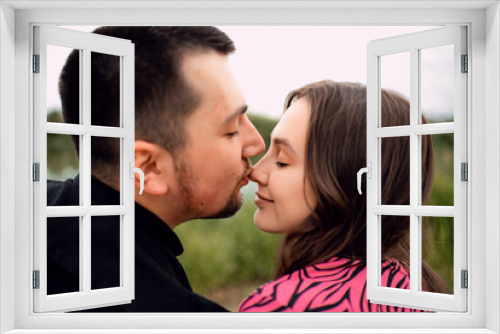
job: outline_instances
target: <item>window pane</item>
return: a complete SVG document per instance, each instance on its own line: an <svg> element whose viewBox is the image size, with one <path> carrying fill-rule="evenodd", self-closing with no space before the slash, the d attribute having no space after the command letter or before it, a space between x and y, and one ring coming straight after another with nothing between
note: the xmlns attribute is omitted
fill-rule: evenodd
<svg viewBox="0 0 500 334"><path fill-rule="evenodd" d="M91 52L91 61L92 65L91 80L91 124L98 126L120 127L120 64L120 57L112 55L104 54L95 52Z"/></svg>
<svg viewBox="0 0 500 334"><path fill-rule="evenodd" d="M421 74L420 78L421 92L421 111L428 123L453 122L454 118L453 102L454 80L454 45L446 45L438 47L422 49L420 51Z"/></svg>
<svg viewBox="0 0 500 334"><path fill-rule="evenodd" d="M422 244L422 291L429 291L449 294L453 294L453 289L454 279L453 275L454 271L454 219L451 217L422 217L423 223L422 225L424 230Z"/></svg>
<svg viewBox="0 0 500 334"><path fill-rule="evenodd" d="M120 174L121 138L95 137L94 135L91 139L91 162L92 166L91 201L91 205L119 205L123 203L120 197L120 183L121 179ZM106 186L102 181L113 185L113 187Z"/></svg>
<svg viewBox="0 0 500 334"><path fill-rule="evenodd" d="M454 206L454 133L444 134L432 135L433 162L434 176L431 186L430 174L432 173L432 165L425 164L428 159L430 152L429 148L423 144L428 140L421 136L422 144L422 205L450 206ZM425 137L430 137L430 134Z"/></svg>
<svg viewBox="0 0 500 334"><path fill-rule="evenodd" d="M381 201L381 205L409 205L410 191L410 140L408 135L404 137L381 138L382 157L381 164L381 192L382 196Z"/></svg>
<svg viewBox="0 0 500 334"><path fill-rule="evenodd" d="M47 218L47 289L49 295L56 294L74 292L80 291L79 279L80 269L80 217L59 217L55 218Z"/></svg>
<svg viewBox="0 0 500 334"><path fill-rule="evenodd" d="M380 286L401 289L409 289L410 285L409 275L410 265L410 220L409 216L382 216L381 226L382 246L382 265Z"/></svg>
<svg viewBox="0 0 500 334"><path fill-rule="evenodd" d="M46 102L47 106L47 121L51 122L75 124L81 124L80 109L79 59L80 55L78 50L74 50L70 48L53 45L47 45L47 71L46 75L47 91ZM60 86L61 72L66 62L66 60L73 50L75 52L72 56L76 61L72 64L76 65L67 70L73 72L73 81L68 81L64 87L66 87L64 91L60 91ZM62 100L65 101L65 108L72 111L71 116L66 112L63 119L62 106Z"/></svg>
<svg viewBox="0 0 500 334"><path fill-rule="evenodd" d="M120 234L121 216L92 216L91 221L91 289L100 289L120 286Z"/></svg>
<svg viewBox="0 0 500 334"><path fill-rule="evenodd" d="M404 52L390 55L381 56L380 64L381 88L397 92L405 96L409 101L410 97L410 52ZM396 119L391 117L389 113L387 113L382 110L381 120L382 122L382 127L400 125L410 125L409 116L403 121L399 120L399 124L395 123Z"/></svg>
<svg viewBox="0 0 500 334"><path fill-rule="evenodd" d="M47 136L47 206L76 206L80 205L79 180L77 176L79 172L79 163L71 136L67 135L49 133ZM56 198L52 198L54 194L51 189L54 187L60 187L59 182L67 182L74 185L71 189L71 196L67 196L63 199L61 198L57 199L57 204L53 204ZM74 136L79 143L80 136Z"/></svg>

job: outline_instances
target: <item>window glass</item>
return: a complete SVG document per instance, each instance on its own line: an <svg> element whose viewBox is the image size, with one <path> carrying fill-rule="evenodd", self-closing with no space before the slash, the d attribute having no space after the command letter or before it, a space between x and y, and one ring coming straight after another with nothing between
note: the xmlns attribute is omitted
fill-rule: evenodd
<svg viewBox="0 0 500 334"><path fill-rule="evenodd" d="M405 136L403 137L390 137L381 139L382 153L381 158L381 190L386 189L386 191L382 191L381 205L409 205L410 191L410 136ZM396 187L401 191L398 193L390 191L391 187ZM396 165L392 162L398 161ZM392 197L390 197L390 193L393 193Z"/></svg>
<svg viewBox="0 0 500 334"><path fill-rule="evenodd" d="M384 89L395 91L405 96L410 100L410 52L403 52L381 56L380 59L380 80L381 88ZM381 117L382 127L393 126L393 123L390 117L386 117L391 113L382 113ZM408 117L404 122L399 122L399 125L409 125L410 121L409 114Z"/></svg>
<svg viewBox="0 0 500 334"><path fill-rule="evenodd" d="M120 57L118 56L95 52L91 52L91 62L92 66L91 79L91 125L100 126L119 127L121 123L120 114L120 107L121 103L120 90L121 75L120 70ZM101 77L106 77L106 87L103 87Z"/></svg>
<svg viewBox="0 0 500 334"><path fill-rule="evenodd" d="M81 204L80 199L79 187L80 181L78 176L79 170L79 163L72 138L74 138L79 144L81 136L74 136L72 137L68 135L47 133L47 206L72 206ZM70 182L76 185L74 193L64 201L58 200L50 196L52 188L57 186L61 182Z"/></svg>
<svg viewBox="0 0 500 334"><path fill-rule="evenodd" d="M420 51L420 81L421 113L426 118L428 123L453 122L454 118L453 102L454 98L453 92L454 88L454 45L447 45L438 47L422 49Z"/></svg>
<svg viewBox="0 0 500 334"><path fill-rule="evenodd" d="M76 76L72 76L73 80L67 86L66 91L60 91L60 85L61 75L63 75L62 70L68 56L75 57L80 60L80 53L76 50L61 46L46 44L46 64L47 68L46 77L46 90L47 94L46 99L47 121L52 122L74 124L81 124L81 115L76 113L75 117L63 117L61 97L63 95L66 106L80 111L80 94L79 71L74 71L78 73ZM53 94L58 91L60 94Z"/></svg>
<svg viewBox="0 0 500 334"><path fill-rule="evenodd" d="M121 245L120 239L121 227L121 216L93 216L91 219L91 290L116 287L120 286L120 277L121 263L120 259Z"/></svg>
<svg viewBox="0 0 500 334"><path fill-rule="evenodd" d="M405 289L409 290L410 286L409 272L410 260L410 216L397 216L381 215L381 233L382 240L381 244L387 246L383 250L380 286L396 289ZM400 235L402 236L397 250L387 247L395 237ZM389 259L386 259L384 255L386 252ZM393 258L400 257L399 261Z"/></svg>
<svg viewBox="0 0 500 334"><path fill-rule="evenodd" d="M454 219L451 217L422 217L423 236L422 243L422 276L433 282L431 287L429 284L422 284L422 291L432 291L432 288L441 288L440 293L453 294L454 274L454 267L453 263L454 253ZM429 266L433 269L429 272ZM439 278L435 276L436 272Z"/></svg>
<svg viewBox="0 0 500 334"><path fill-rule="evenodd" d="M121 181L121 169L120 165L122 140L119 138L103 137L91 136L92 172L91 191L92 205L118 205L123 204L121 197L120 187ZM105 192L102 191L103 187L103 181L112 185L112 189L106 188Z"/></svg>
<svg viewBox="0 0 500 334"><path fill-rule="evenodd" d="M80 217L49 217L47 220L47 295L75 292L80 291L80 286L78 273L80 272ZM56 265L54 261L65 264L64 266ZM65 277L62 282L61 277Z"/></svg>
<svg viewBox="0 0 500 334"><path fill-rule="evenodd" d="M425 145L421 145L422 151L422 205L449 206L454 206L454 133L447 134L429 135L432 138L434 174L432 185L430 187L430 193L427 200L425 202L425 190L426 186L425 181L425 173L428 169L423 163L429 163Z"/></svg>

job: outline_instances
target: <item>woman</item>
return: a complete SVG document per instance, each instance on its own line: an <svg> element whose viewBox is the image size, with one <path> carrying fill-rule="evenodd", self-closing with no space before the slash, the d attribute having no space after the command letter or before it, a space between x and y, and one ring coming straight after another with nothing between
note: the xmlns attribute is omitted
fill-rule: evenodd
<svg viewBox="0 0 500 334"><path fill-rule="evenodd" d="M258 207L254 217L255 226L266 232L284 234L277 263L276 280L266 284L255 291L242 302L240 311L250 312L283 311L301 312L306 311L357 312L418 311L369 303L366 296L366 190L359 196L356 186L356 172L366 165L366 88L359 84L323 81L307 85L290 93L285 102L286 111L271 135L271 144L268 152L254 168L251 179L259 184L255 201ZM409 289L409 217L384 216L382 222L382 286ZM409 137L382 139L382 204L409 205ZM409 101L398 93L382 90L382 126L409 125ZM422 136L422 198L424 203L430 194L433 178L433 153L431 136ZM444 293L447 289L445 282L423 260L423 290Z"/></svg>

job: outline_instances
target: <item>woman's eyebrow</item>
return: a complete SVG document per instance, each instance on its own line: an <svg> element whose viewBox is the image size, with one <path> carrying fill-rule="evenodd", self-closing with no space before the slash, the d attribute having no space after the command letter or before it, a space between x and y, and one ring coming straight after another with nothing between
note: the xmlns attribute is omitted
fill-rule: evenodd
<svg viewBox="0 0 500 334"><path fill-rule="evenodd" d="M297 155L290 142L285 138L276 137L272 139L272 142L276 145L280 145L285 146L294 156L298 156Z"/></svg>

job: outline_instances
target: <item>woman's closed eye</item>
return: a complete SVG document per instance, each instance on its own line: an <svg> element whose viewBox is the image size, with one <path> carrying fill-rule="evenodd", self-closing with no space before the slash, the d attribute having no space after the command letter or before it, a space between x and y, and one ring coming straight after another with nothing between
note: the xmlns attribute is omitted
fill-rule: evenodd
<svg viewBox="0 0 500 334"><path fill-rule="evenodd" d="M239 134L239 131L235 131L233 132L225 134L229 137L234 137Z"/></svg>
<svg viewBox="0 0 500 334"><path fill-rule="evenodd" d="M278 161L277 160L276 164L279 168L283 168L288 166L289 164Z"/></svg>
<svg viewBox="0 0 500 334"><path fill-rule="evenodd" d="M286 153L281 150L279 150L275 158L276 160L276 164L278 167L279 168L284 168L290 165L290 159L287 155Z"/></svg>

